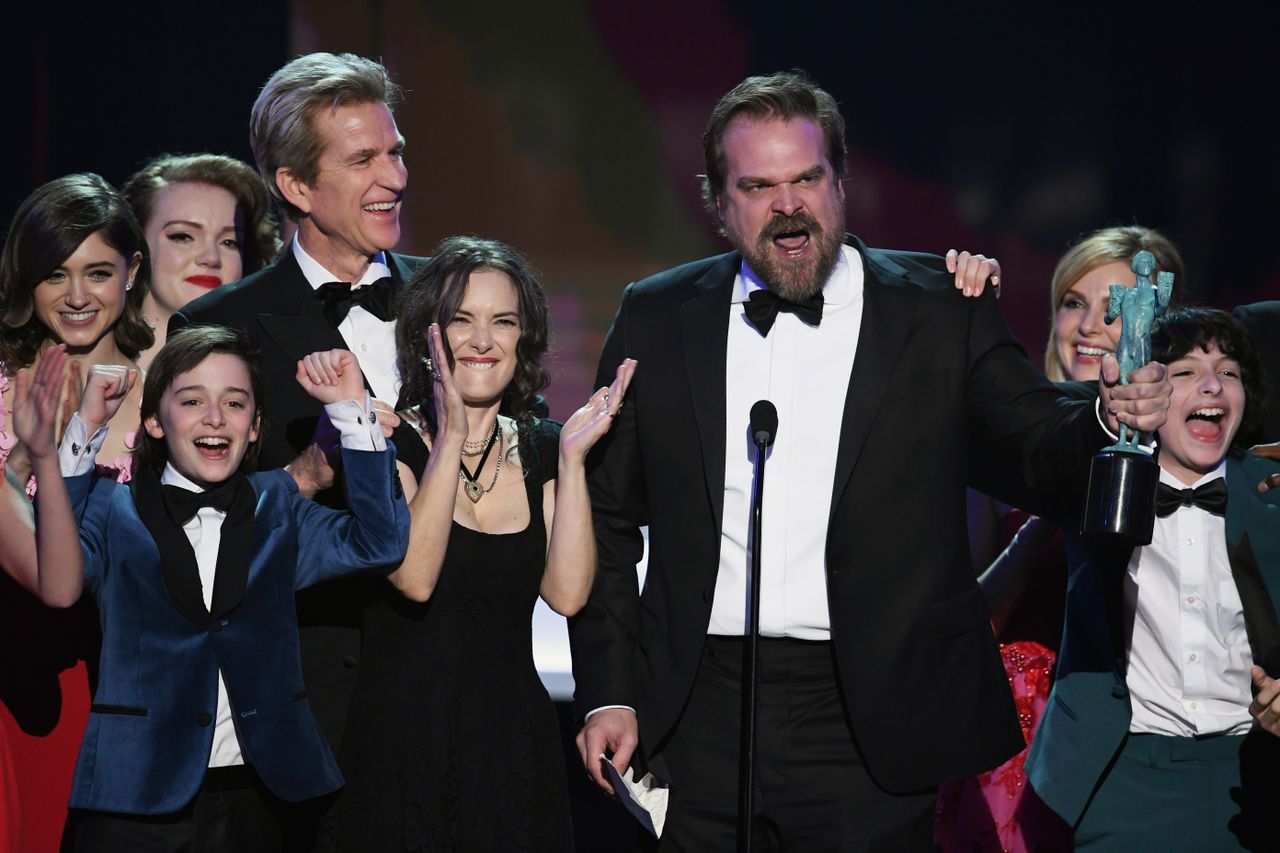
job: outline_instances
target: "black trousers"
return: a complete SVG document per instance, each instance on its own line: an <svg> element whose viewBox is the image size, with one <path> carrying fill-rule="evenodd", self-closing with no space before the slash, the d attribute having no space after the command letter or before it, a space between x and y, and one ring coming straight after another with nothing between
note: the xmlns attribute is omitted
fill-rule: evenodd
<svg viewBox="0 0 1280 853"><path fill-rule="evenodd" d="M931 851L935 789L900 796L886 792L869 777L854 742L837 683L832 645L825 642L762 638L760 644L759 693L753 811L753 849L761 851ZM742 668L745 643L741 638L707 637L690 700L673 733L659 751L670 775L671 795L666 825L657 850L699 853L737 849Z"/></svg>
<svg viewBox="0 0 1280 853"><path fill-rule="evenodd" d="M239 765L209 769L198 793L192 802L176 813L163 815L135 815L74 809L69 818L69 831L74 839L73 849L78 853L219 853L278 853L283 847L283 820L294 806L280 800L269 791L250 766Z"/></svg>

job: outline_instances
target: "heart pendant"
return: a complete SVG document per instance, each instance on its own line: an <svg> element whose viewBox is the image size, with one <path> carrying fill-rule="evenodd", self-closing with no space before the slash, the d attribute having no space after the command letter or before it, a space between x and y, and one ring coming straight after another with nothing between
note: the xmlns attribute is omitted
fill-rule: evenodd
<svg viewBox="0 0 1280 853"><path fill-rule="evenodd" d="M484 488L478 482L464 481L464 486L467 496L474 502L478 502L484 494Z"/></svg>

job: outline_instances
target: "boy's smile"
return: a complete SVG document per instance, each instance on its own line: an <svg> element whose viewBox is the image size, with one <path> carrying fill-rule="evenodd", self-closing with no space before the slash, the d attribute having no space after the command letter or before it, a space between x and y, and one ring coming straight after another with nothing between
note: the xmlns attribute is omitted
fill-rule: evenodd
<svg viewBox="0 0 1280 853"><path fill-rule="evenodd" d="M178 375L161 397L158 414L147 419L144 426L149 435L165 442L169 462L180 474L197 483L207 486L226 480L238 469L250 445L257 440L259 429L256 404L252 393L249 371L243 360L236 355L215 352L209 355L194 368Z"/></svg>
<svg viewBox="0 0 1280 853"><path fill-rule="evenodd" d="M1160 446L1159 464L1164 469L1187 485L1193 484L1216 467L1226 455L1243 419L1246 398L1239 365L1236 360L1222 353L1214 342L1208 350L1196 348L1168 365L1168 376L1173 388L1167 423L1158 431Z"/></svg>

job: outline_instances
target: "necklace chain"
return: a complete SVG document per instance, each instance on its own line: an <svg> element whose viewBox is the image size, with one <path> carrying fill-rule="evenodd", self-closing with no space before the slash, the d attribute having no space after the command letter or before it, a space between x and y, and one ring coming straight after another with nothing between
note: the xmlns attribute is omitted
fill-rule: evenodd
<svg viewBox="0 0 1280 853"><path fill-rule="evenodd" d="M496 484L503 462L503 456L504 436L495 418L494 430L486 440L484 449L478 454L469 454L468 455L482 455L474 475L467 469L465 463L460 463L459 475L465 492L472 502L477 502L486 494L492 491ZM498 455L492 480L488 487L484 487L478 482L478 478L490 452L493 448L496 439L498 449Z"/></svg>

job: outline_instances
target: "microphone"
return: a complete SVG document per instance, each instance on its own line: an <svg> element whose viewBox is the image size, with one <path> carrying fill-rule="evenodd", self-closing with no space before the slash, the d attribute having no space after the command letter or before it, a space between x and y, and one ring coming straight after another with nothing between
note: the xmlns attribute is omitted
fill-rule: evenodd
<svg viewBox="0 0 1280 853"><path fill-rule="evenodd" d="M775 406L769 400L759 400L752 407L750 411L750 429L756 446L764 446L771 445L775 438L778 427L778 414Z"/></svg>

